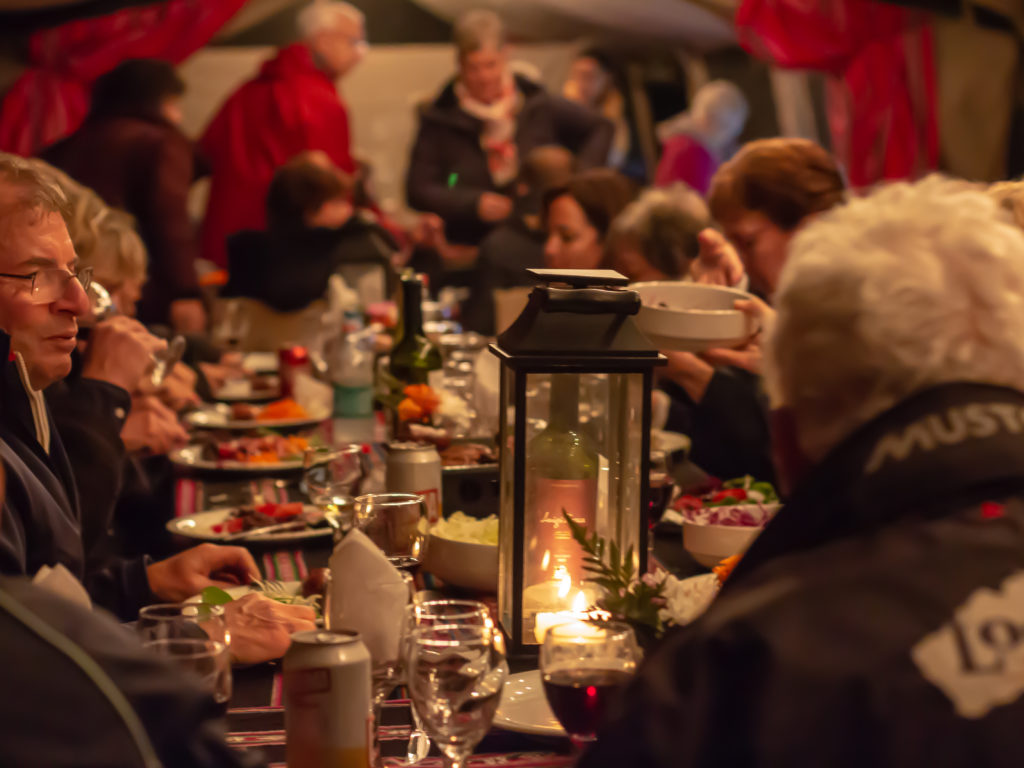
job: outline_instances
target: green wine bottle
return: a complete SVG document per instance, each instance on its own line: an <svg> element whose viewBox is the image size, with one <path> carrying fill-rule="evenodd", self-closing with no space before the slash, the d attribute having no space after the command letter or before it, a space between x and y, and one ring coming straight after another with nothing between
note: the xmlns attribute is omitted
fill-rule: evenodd
<svg viewBox="0 0 1024 768"><path fill-rule="evenodd" d="M401 330L398 340L391 353L389 371L392 376L404 385L413 384L428 384L430 372L441 369L442 359L439 350L425 335L423 329L422 302L423 283L421 279L414 274L408 273L401 278L402 299Z"/></svg>
<svg viewBox="0 0 1024 768"><path fill-rule="evenodd" d="M526 540L528 549L526 585L561 579L567 574L577 588L582 581L582 550L574 540L562 514L563 510L575 521L589 528L593 526L596 515L599 456L590 438L580 425L579 416L580 379L578 374L552 374L550 416L546 427L529 442L527 452L527 485L529 492L526 505Z"/></svg>

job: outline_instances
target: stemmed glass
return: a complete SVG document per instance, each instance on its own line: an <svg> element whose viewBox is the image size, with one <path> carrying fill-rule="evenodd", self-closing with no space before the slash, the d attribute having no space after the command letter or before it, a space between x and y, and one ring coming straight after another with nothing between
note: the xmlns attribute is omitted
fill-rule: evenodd
<svg viewBox="0 0 1024 768"><path fill-rule="evenodd" d="M355 444L338 447L308 449L303 455L303 485L311 503L320 509L329 523L340 533L346 533L352 526L354 521L353 498L366 475L361 446Z"/></svg>
<svg viewBox="0 0 1024 768"><path fill-rule="evenodd" d="M499 704L508 669L505 659L504 640L499 629L491 625L478 626L462 624L432 624L414 629L407 643L407 675L413 705L427 733L441 750L446 768L463 768L468 757L490 727Z"/></svg>
<svg viewBox="0 0 1024 768"><path fill-rule="evenodd" d="M669 454L661 450L652 450L650 454L648 484L649 489L648 508L648 519L651 528L659 522L671 498L674 487Z"/></svg>
<svg viewBox="0 0 1024 768"><path fill-rule="evenodd" d="M578 621L549 628L545 636L540 655L540 668L545 694L553 712L568 734L577 752L596 737L597 731L605 719L610 705L634 675L640 655L633 631L628 625L615 622L597 622Z"/></svg>
<svg viewBox="0 0 1024 768"><path fill-rule="evenodd" d="M248 337L251 329L251 323L249 315L239 299L226 299L222 304L219 315L212 329L211 336L215 342L228 351L241 349Z"/></svg>
<svg viewBox="0 0 1024 768"><path fill-rule="evenodd" d="M186 341L184 337L176 334L164 350L150 354L154 366L150 374L151 383L156 387L160 387L166 377L174 367L182 358L186 348ZM118 314L118 309L109 292L103 285L93 280L86 291L90 304L91 324L94 325L108 318Z"/></svg>
<svg viewBox="0 0 1024 768"><path fill-rule="evenodd" d="M145 646L180 663L198 673L217 702L225 707L232 691L232 681L230 655L230 638L223 606L189 603L149 605L141 609L136 624L136 632Z"/></svg>
<svg viewBox="0 0 1024 768"><path fill-rule="evenodd" d="M403 618L400 653L402 661L394 680L395 685L408 684L408 678L405 667L411 648L411 642L416 630L427 626L440 625L494 626L488 610L484 604L470 600L444 599L422 600L415 600L406 608ZM412 764L424 758L429 750L430 741L424 729L417 711L413 706L412 711L415 728L410 736L407 752L407 762Z"/></svg>
<svg viewBox="0 0 1024 768"><path fill-rule="evenodd" d="M427 508L424 498L418 494L387 493L383 494L366 494L355 499L355 525L380 548L391 563L401 569L414 570L422 561L426 540L426 527L420 523L427 517Z"/></svg>

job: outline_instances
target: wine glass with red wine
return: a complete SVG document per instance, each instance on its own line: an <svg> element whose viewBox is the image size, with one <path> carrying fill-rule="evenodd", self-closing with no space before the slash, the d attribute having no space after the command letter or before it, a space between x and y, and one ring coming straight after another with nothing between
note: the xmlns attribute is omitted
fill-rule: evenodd
<svg viewBox="0 0 1024 768"><path fill-rule="evenodd" d="M568 734L578 752L596 737L596 733L604 722L611 704L633 677L640 657L640 653L633 631L628 625L615 622L577 622L551 627L545 636L540 655L540 667L545 695L553 712Z"/></svg>

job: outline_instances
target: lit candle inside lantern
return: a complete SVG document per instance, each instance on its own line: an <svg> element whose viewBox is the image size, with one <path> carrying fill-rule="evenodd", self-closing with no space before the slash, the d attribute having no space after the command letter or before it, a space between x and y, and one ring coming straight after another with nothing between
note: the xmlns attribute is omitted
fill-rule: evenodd
<svg viewBox="0 0 1024 768"><path fill-rule="evenodd" d="M548 630L552 627L571 623L579 626L579 636L583 637L592 636L594 628L589 625L582 623L589 617L587 611L587 599L585 593L580 589L573 600L571 610L555 612L541 612L536 614L535 625L535 635L538 643L543 643L544 637Z"/></svg>

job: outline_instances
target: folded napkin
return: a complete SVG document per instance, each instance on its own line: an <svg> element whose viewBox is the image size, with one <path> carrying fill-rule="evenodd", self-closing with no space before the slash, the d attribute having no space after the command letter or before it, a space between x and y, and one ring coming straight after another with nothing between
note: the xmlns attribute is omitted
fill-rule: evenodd
<svg viewBox="0 0 1024 768"><path fill-rule="evenodd" d="M62 564L58 563L55 567L42 566L33 578L32 583L36 586L59 596L68 601L87 609L92 609L90 597L81 582Z"/></svg>
<svg viewBox="0 0 1024 768"><path fill-rule="evenodd" d="M361 531L353 529L337 544L330 559L331 581L328 610L329 626L332 630L345 629L358 631L375 665L390 662L398 658L403 612L410 599L409 587L402 575L387 559L381 550Z"/></svg>

